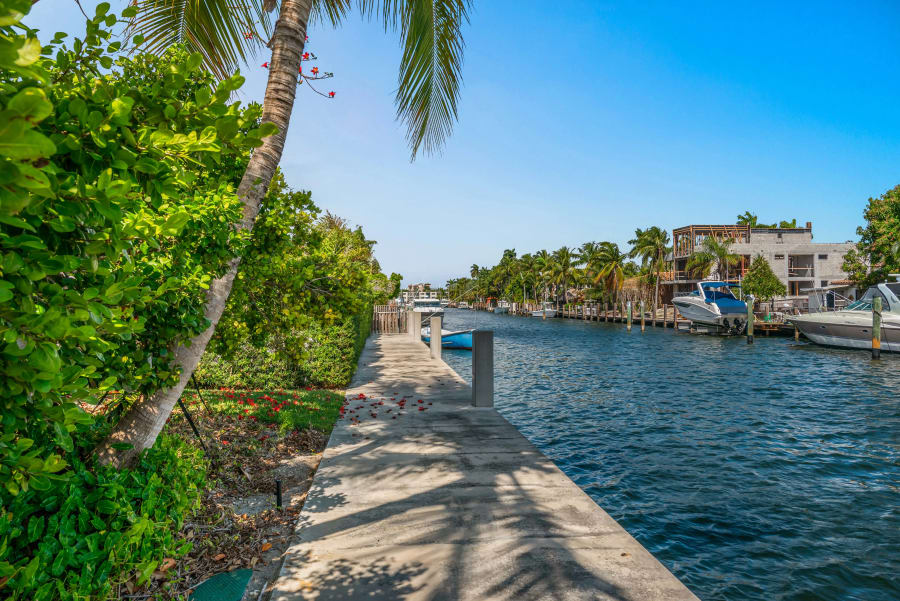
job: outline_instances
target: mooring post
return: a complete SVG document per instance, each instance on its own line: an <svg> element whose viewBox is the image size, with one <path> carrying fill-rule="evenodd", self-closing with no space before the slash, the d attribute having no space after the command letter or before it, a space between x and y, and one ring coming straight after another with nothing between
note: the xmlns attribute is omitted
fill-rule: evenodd
<svg viewBox="0 0 900 601"><path fill-rule="evenodd" d="M653 308L652 313L652 326L655 328L657 325L657 316L658 308L656 302L656 300L654 300Z"/></svg>
<svg viewBox="0 0 900 601"><path fill-rule="evenodd" d="M430 343L431 359L441 359L442 339L442 318L439 316L432 316L430 319Z"/></svg>
<svg viewBox="0 0 900 601"><path fill-rule="evenodd" d="M645 320L646 322L645 313L645 305L643 300L640 301L641 321L641 332L645 332Z"/></svg>
<svg viewBox="0 0 900 601"><path fill-rule="evenodd" d="M632 327L633 315L632 305L632 301L629 300L627 303L627 331L631 331Z"/></svg>
<svg viewBox="0 0 900 601"><path fill-rule="evenodd" d="M493 407L494 381L493 330L475 330L473 334L472 365L472 405L476 407Z"/></svg>
<svg viewBox="0 0 900 601"><path fill-rule="evenodd" d="M664 303L663 308L663 327L664 329L668 327L667 319L668 311L668 305Z"/></svg>
<svg viewBox="0 0 900 601"><path fill-rule="evenodd" d="M872 312L873 316L872 337L872 359L880 359L881 335L882 301L881 296L876 296L873 300L873 307Z"/></svg>
<svg viewBox="0 0 900 601"><path fill-rule="evenodd" d="M754 304L755 300L753 295L749 295L747 298L747 323L746 328L747 340L747 344L754 344L754 322L755 318L754 311Z"/></svg>
<svg viewBox="0 0 900 601"><path fill-rule="evenodd" d="M413 340L421 340L422 316L421 312L412 311L410 315L411 318L410 323L410 333Z"/></svg>
<svg viewBox="0 0 900 601"><path fill-rule="evenodd" d="M799 342L800 332L796 325L794 327L794 338L795 342ZM769 335L769 331L767 328L766 333L767 337Z"/></svg>

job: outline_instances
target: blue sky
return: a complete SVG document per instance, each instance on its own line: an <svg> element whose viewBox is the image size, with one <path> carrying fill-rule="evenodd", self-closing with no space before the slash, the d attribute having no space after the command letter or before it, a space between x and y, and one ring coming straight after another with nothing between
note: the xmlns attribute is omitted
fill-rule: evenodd
<svg viewBox="0 0 900 601"><path fill-rule="evenodd" d="M312 190L315 203L362 226L369 238L379 241L375 250L384 270L401 272L406 280L438 283L467 273L470 264L493 265L506 247L521 253L607 239L625 246L635 228L656 225L670 229L692 223L733 223L736 215L750 208L763 222L795 218L800 222L812 221L817 242L853 240L867 199L900 183L900 4L890 2L818 3L651 3L579 1L477 0L464 34L467 45L459 123L442 154L410 162L402 125L394 119L393 94L400 54L397 36L353 15L341 29L313 27L308 48L318 55L320 68L336 73L325 89L338 93L332 102L300 89L282 165L291 186ZM40 0L26 22L50 35L55 30L79 33L83 19L71 0ZM262 57L247 69L243 99L262 99L266 76ZM97 1L82 2L90 12Z"/></svg>

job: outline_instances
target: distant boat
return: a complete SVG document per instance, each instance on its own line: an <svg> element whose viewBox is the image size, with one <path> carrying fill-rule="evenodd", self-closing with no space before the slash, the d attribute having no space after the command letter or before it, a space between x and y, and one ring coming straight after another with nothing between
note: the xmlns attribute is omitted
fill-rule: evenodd
<svg viewBox="0 0 900 601"><path fill-rule="evenodd" d="M557 312L552 303L548 301L542 302L542 308L539 310L532 311L532 316L537 317L555 318L557 313Z"/></svg>
<svg viewBox="0 0 900 601"><path fill-rule="evenodd" d="M458 308L461 309L468 309L470 308L467 302L465 301L460 301L458 304Z"/></svg>
<svg viewBox="0 0 900 601"><path fill-rule="evenodd" d="M493 309L494 314L504 314L508 313L510 306L509 302L505 301L506 300L501 300Z"/></svg>
<svg viewBox="0 0 900 601"><path fill-rule="evenodd" d="M441 329L441 347L451 349L459 349L472 350L472 334L473 330L451 331ZM430 343L430 337L431 327L422 328L422 340L427 343Z"/></svg>
<svg viewBox="0 0 900 601"><path fill-rule="evenodd" d="M422 323L427 323L431 317L444 317L444 310L439 300L437 299L414 299L412 303L412 308L414 312L422 314Z"/></svg>
<svg viewBox="0 0 900 601"><path fill-rule="evenodd" d="M715 327L737 333L742 333L746 325L747 313L747 307L746 303L738 299L731 293L730 288L741 288L737 285L719 281L713 282L699 282L696 290L689 294L673 298L673 303L681 315L692 322L703 325Z"/></svg>

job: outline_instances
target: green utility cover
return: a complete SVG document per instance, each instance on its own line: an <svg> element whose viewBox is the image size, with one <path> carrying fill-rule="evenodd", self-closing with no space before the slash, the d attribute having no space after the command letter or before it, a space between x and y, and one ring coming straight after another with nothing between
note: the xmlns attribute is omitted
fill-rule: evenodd
<svg viewBox="0 0 900 601"><path fill-rule="evenodd" d="M208 579L199 585L191 595L190 601L240 601L243 596L252 574L252 569L242 569L229 572L220 573Z"/></svg>

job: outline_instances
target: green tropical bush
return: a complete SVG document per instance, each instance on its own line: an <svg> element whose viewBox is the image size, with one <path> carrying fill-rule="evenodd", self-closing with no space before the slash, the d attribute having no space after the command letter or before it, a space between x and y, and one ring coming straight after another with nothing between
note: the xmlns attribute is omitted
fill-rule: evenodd
<svg viewBox="0 0 900 601"><path fill-rule="evenodd" d="M21 21L30 8L31 0L6 0L0 4L0 416L0 592L7 599L104 599L122 579L148 577L159 559L185 551L175 545L174 532L186 510L195 505L205 471L198 455L163 437L130 468L121 471L95 465L91 451L130 400L171 383L176 375L170 366L171 348L208 327L202 310L208 284L246 244L231 225L242 215L235 189L251 151L272 128L258 128L260 109L229 101L244 79L237 75L218 83L200 67L201 57L176 49L159 58L129 51L109 30L120 22L100 3L82 38L67 44L60 33L44 48Z"/></svg>
<svg viewBox="0 0 900 601"><path fill-rule="evenodd" d="M39 52L0 53L0 213L0 392L3 426L0 442L0 498L2 502L33 486L46 491L52 479L62 477L76 450L73 435L88 428L94 419L83 409L95 405L113 388L144 394L174 381L169 362L175 342L192 337L208 326L202 310L207 286L241 247L231 224L241 215L235 190L251 148L270 131L255 129L260 110L228 101L244 79L237 75L216 85L210 74L199 69L200 57L175 50L160 58L138 53L130 57L107 29L119 22L104 2L87 25L87 35L66 45L62 33ZM33 50L33 38L14 25L28 7L6 4L0 17L5 41Z"/></svg>
<svg viewBox="0 0 900 601"><path fill-rule="evenodd" d="M114 593L118 585L132 578L139 584L145 583L164 558L181 556L190 549L190 543L180 542L175 537L185 515L198 505L208 466L200 451L177 438L161 435L153 448L144 453L133 467L121 470L74 459L69 467L69 477L63 481L55 480L46 491L31 487L4 503L0 516L0 591L4 599L38 601L54 599L106 599Z"/></svg>

